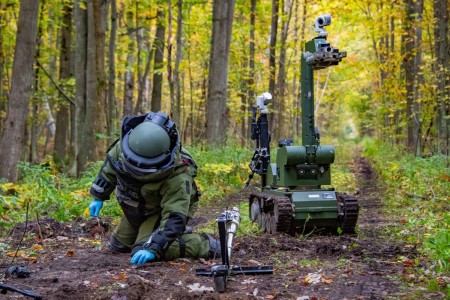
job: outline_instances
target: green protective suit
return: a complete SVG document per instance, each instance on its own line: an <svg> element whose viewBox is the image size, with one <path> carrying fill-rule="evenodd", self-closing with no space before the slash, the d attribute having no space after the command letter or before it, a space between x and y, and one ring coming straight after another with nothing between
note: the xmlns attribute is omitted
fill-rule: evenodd
<svg viewBox="0 0 450 300"><path fill-rule="evenodd" d="M111 192L115 189L118 201L123 211L124 215L114 232L110 244L120 251L125 252L131 251L132 255L142 249L146 249L154 253L157 260L171 260L179 257L206 258L210 257L210 246L207 235L193 233L183 234L188 219L193 217L198 207L199 195L194 179L197 174L197 166L189 153L183 148L176 151L174 163L170 168L141 176L131 175L123 169L120 142L116 142L108 151L105 161L94 182L90 192L96 198L100 200L109 200Z"/></svg>

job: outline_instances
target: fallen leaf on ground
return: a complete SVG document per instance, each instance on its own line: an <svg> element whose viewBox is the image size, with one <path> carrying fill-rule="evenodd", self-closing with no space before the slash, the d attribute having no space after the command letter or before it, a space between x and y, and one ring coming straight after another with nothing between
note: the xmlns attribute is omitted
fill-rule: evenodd
<svg viewBox="0 0 450 300"><path fill-rule="evenodd" d="M169 261L169 264L173 266L178 266L180 268L186 268L187 266L187 264L185 263L181 263L177 262Z"/></svg>
<svg viewBox="0 0 450 300"><path fill-rule="evenodd" d="M334 281L331 279L327 279L322 277L321 280L321 282L328 284L330 284Z"/></svg>
<svg viewBox="0 0 450 300"><path fill-rule="evenodd" d="M214 291L214 288L210 287L206 287L202 285L199 283L195 283L187 286L191 291L200 292L210 291Z"/></svg>
<svg viewBox="0 0 450 300"><path fill-rule="evenodd" d="M25 251L24 250L20 250L18 251L17 252L17 257L25 257L26 255ZM16 255L16 251L10 251L9 253L8 251L6 255L10 257L12 257Z"/></svg>
<svg viewBox="0 0 450 300"><path fill-rule="evenodd" d="M439 180L440 178L441 180L450 182L450 176L446 174L440 174L439 176Z"/></svg>
<svg viewBox="0 0 450 300"><path fill-rule="evenodd" d="M317 273L309 273L303 281L305 285L311 285L316 284L321 282L322 276L321 274Z"/></svg>
<svg viewBox="0 0 450 300"><path fill-rule="evenodd" d="M255 284L258 282L255 280L249 279L245 279L245 280L240 283L243 284Z"/></svg>
<svg viewBox="0 0 450 300"><path fill-rule="evenodd" d="M404 266L411 266L415 263L411 260L404 260L403 263Z"/></svg>
<svg viewBox="0 0 450 300"><path fill-rule="evenodd" d="M128 278L129 277L125 274L119 274L118 276L113 279L119 280L123 280Z"/></svg>
<svg viewBox="0 0 450 300"><path fill-rule="evenodd" d="M37 244L33 244L31 247L31 249L38 251L42 251L43 249L43 247L42 246Z"/></svg>
<svg viewBox="0 0 450 300"><path fill-rule="evenodd" d="M248 263L252 265L260 265L261 263L255 260L249 260Z"/></svg>

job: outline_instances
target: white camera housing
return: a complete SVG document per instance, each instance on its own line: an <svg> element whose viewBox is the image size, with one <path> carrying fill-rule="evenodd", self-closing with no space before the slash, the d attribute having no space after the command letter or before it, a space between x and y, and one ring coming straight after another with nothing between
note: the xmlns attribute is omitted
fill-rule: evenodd
<svg viewBox="0 0 450 300"><path fill-rule="evenodd" d="M266 105L270 103L271 102L272 96L270 93L266 92L264 93L263 93L259 96L257 96L257 110L258 108L261 112L262 113L268 113L268 110Z"/></svg>
<svg viewBox="0 0 450 300"><path fill-rule="evenodd" d="M328 34L326 30L323 27L331 24L331 15L329 14L323 14L325 15L321 15L315 19L315 29L317 33L318 31L318 36L323 37L327 36Z"/></svg>

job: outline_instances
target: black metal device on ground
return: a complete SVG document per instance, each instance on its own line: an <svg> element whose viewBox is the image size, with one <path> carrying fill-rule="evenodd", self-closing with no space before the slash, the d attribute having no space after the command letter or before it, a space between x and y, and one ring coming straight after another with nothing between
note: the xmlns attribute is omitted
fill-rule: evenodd
<svg viewBox="0 0 450 300"><path fill-rule="evenodd" d="M217 219L220 242L222 260L222 264L213 265L210 270L202 269L196 269L196 275L203 276L209 276L214 277L215 290L218 292L224 292L226 287L227 277L233 275L248 275L271 274L273 273L273 266L254 266L250 267L236 266L232 266L230 263L233 239L239 227L241 218L239 210L237 208L233 208L222 213Z"/></svg>
<svg viewBox="0 0 450 300"><path fill-rule="evenodd" d="M36 292L24 289L21 289L11 285L4 283L6 282L0 281L0 294L6 294L8 291L20 293L21 294L38 300L42 299L40 295ZM5 273L5 278L11 277L14 276L18 278L25 278L30 277L31 273L27 270L25 266L19 266L13 265L8 267Z"/></svg>
<svg viewBox="0 0 450 300"><path fill-rule="evenodd" d="M33 291L22 289L17 288L11 285L9 285L3 282L0 282L0 294L6 294L8 291L15 292L22 294L22 295L30 297L34 299L39 300L43 298L37 293Z"/></svg>

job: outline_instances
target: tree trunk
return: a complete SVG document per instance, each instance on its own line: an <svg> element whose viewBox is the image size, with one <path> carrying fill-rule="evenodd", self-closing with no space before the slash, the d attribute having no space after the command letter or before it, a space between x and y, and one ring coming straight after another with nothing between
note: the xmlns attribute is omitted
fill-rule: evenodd
<svg viewBox="0 0 450 300"><path fill-rule="evenodd" d="M22 156L24 159L28 158L28 161L32 163L38 163L38 150L37 152L39 136L41 132L42 128L40 120L40 106L42 103L38 97L31 96L31 119L30 130L26 130L30 133L29 140L28 137L24 140L24 148L29 149L29 153L25 152ZM39 76L39 68L35 65L34 72L34 87L31 95L36 95L40 89L42 91L43 86ZM41 43L38 43L36 48L35 61L39 62L41 55ZM45 2L44 2L40 10L40 14L38 18L40 19L44 18L46 9ZM42 36L42 23L38 21L38 30L37 35L39 40ZM49 29L49 40L51 40L52 31ZM47 97L47 95L43 93L43 97Z"/></svg>
<svg viewBox="0 0 450 300"><path fill-rule="evenodd" d="M105 50L106 32L109 1L103 1L93 0L93 29L94 38L93 40L95 52L95 77L96 84L95 97L93 104L95 115L94 114L95 134L105 135L112 130L108 126L109 122L107 120L108 113L107 92L107 83L105 69ZM99 160L104 158L104 154L107 148L107 139L103 138L97 138L92 155L89 159L91 161Z"/></svg>
<svg viewBox="0 0 450 300"><path fill-rule="evenodd" d="M414 91L414 20L415 7L414 6L414 0L405 0L406 8L406 16L404 28L405 34L405 51L403 61L403 65L405 77L406 97L406 109L407 131L406 146L413 154L415 145L414 144L414 136L413 113Z"/></svg>
<svg viewBox="0 0 450 300"><path fill-rule="evenodd" d="M210 66L208 78L207 122L206 137L209 144L216 145L223 143L225 140L227 124L226 117L227 84L228 78L228 63L233 19L235 0L213 0L213 15L212 34L210 56Z"/></svg>
<svg viewBox="0 0 450 300"><path fill-rule="evenodd" d="M98 107L97 102L97 96L98 89L96 61L96 45L94 17L94 7L92 1L96 0L87 1L87 63L85 73L86 71L86 105L84 113L84 123L85 129L83 134L85 135L85 143L84 147L87 148L86 155L87 161L91 161L95 160L97 151L96 124L97 111Z"/></svg>
<svg viewBox="0 0 450 300"><path fill-rule="evenodd" d="M152 111L156 112L161 110L162 88L162 78L164 54L164 48L165 26L165 10L163 6L163 2L160 0L156 2L158 6L157 15L157 25L156 34L154 42L154 49L155 53L154 57L153 80L153 85L151 101L151 107Z"/></svg>
<svg viewBox="0 0 450 300"><path fill-rule="evenodd" d="M152 47L150 47L149 39L148 35L149 29L140 25L139 11L141 10L139 7L139 2L136 2L136 23L135 27L137 46L138 46L137 63L137 72L138 94L136 105L134 109L134 114L141 114L148 111L150 106L148 103L148 91L150 88L148 77L148 73L149 73L154 51ZM141 60L143 51L147 53L147 59L143 71L141 65L142 65Z"/></svg>
<svg viewBox="0 0 450 300"><path fill-rule="evenodd" d="M91 149L89 143L88 138L92 138L93 134L91 131L91 137L88 137L88 131L90 124L86 121L87 93L87 76L88 54L87 50L88 40L87 15L87 10L80 5L85 2L82 0L76 0L74 12L76 32L75 55L75 72L76 90L75 94L76 98L76 106L75 110L76 114L76 128L73 132L77 135L74 138L76 161L71 169L71 173L79 177L87 165L88 152Z"/></svg>
<svg viewBox="0 0 450 300"><path fill-rule="evenodd" d="M301 93L302 85L300 75L299 77L299 81L297 97L296 102L296 114L295 112L296 117L295 122L296 132L296 136L300 137L301 135L301 122L302 124L300 110L301 112ZM305 38L306 22L307 4L308 0L303 0L302 11L302 18L300 34L300 43L301 47L300 56L303 55ZM301 60L301 56L299 60L300 62Z"/></svg>
<svg viewBox="0 0 450 300"><path fill-rule="evenodd" d="M116 74L115 59L116 44L117 26L117 15L116 0L111 0L111 29L108 50L109 78L108 81L107 104L108 108L107 122L108 126L109 145L115 138L113 135L117 130L118 125L117 120L117 105L115 95L115 78Z"/></svg>
<svg viewBox="0 0 450 300"><path fill-rule="evenodd" d="M7 7L6 3L2 2L0 4L0 63L0 111L6 111L5 102L6 104L8 98L6 86L7 86L5 78L6 73L4 71L7 64L6 60L6 56L3 49L4 45L4 30L6 26L7 22L5 16L7 11ZM0 115L0 132L4 131L3 130L3 124L4 120L2 115Z"/></svg>
<svg viewBox="0 0 450 300"><path fill-rule="evenodd" d="M17 29L18 27L16 42L11 84L11 90L7 115L0 143L0 178L5 178L9 181L16 182L18 178L18 173L17 164L21 158L23 146L26 121L28 114L28 106L32 90L34 78L33 66L36 50L36 41L38 25L39 6L40 0L22 0L20 3L20 9Z"/></svg>
<svg viewBox="0 0 450 300"><path fill-rule="evenodd" d="M287 130L285 125L287 122L289 117L286 113L286 107L287 107L285 98L286 94L286 79L287 67L286 63L287 57L286 53L287 51L286 47L286 43L289 31L290 22L292 14L293 3L289 0L287 0L283 6L282 28L280 46L279 67L276 85L276 93L277 97L278 109L277 119L275 124L277 124L277 130L274 138L276 142L280 138L289 138L289 130Z"/></svg>
<svg viewBox="0 0 450 300"><path fill-rule="evenodd" d="M173 85L175 97L174 101L171 108L172 110L172 117L175 122L182 124L181 113L181 95L180 72L180 65L182 58L182 48L183 44L182 40L183 20L182 10L183 4L183 0L179 0L177 5L178 9L177 21L176 42L175 66L173 74Z"/></svg>
<svg viewBox="0 0 450 300"><path fill-rule="evenodd" d="M133 24L133 12L129 10L126 14L126 20L128 36L129 39L127 53L126 70L124 76L124 99L123 104L122 119L126 116L131 116L133 113L133 94L135 81L134 80L134 73L135 53L134 55L135 36L132 24Z"/></svg>
<svg viewBox="0 0 450 300"><path fill-rule="evenodd" d="M257 0L251 0L250 19L250 34L249 32L250 37L249 46L249 67L248 84L247 111L250 112L250 116L247 116L247 121L246 119L247 127L246 125L247 131L245 136L248 141L251 133L250 132L251 124L252 120L251 115L253 103L256 103L255 78L255 30L256 8L256 4Z"/></svg>
<svg viewBox="0 0 450 300"><path fill-rule="evenodd" d="M450 107L450 71L449 66L450 62L449 41L449 7L447 6L448 0L434 0L434 15L436 22L434 29L435 48L434 50L436 59L435 64L437 95L437 102L438 108L436 118L438 149L438 153L449 156L449 142L450 138L449 137L450 130L449 129L450 122L448 119L450 112L449 105Z"/></svg>
<svg viewBox="0 0 450 300"><path fill-rule="evenodd" d="M71 45L72 43L72 7L66 4L64 7L60 41L60 58L59 77L63 82L73 76L72 67ZM67 143L69 135L70 123L69 107L65 99L61 99L59 102L59 108L56 117L56 129L54 147L54 160L59 167L63 170L65 170L65 160L67 147Z"/></svg>
<svg viewBox="0 0 450 300"><path fill-rule="evenodd" d="M246 75L243 71L243 73L239 75L243 77L239 79L240 85L240 89L239 93L238 93L241 99L241 114L240 118L241 126L239 134L241 138L240 139L240 144L241 146L245 146L247 142L246 136L247 130L247 126L246 128L247 122L247 108L249 100L248 97L248 88L247 84L248 84L247 80L245 80L245 75ZM246 71L248 67L246 59L242 61L241 69Z"/></svg>
<svg viewBox="0 0 450 300"><path fill-rule="evenodd" d="M193 143L194 139L194 134L193 113L193 86L194 86L193 82L194 80L192 72L191 57L191 51L190 47L188 47L187 54L188 66L189 88L189 106L190 110L189 115L185 117L186 119L186 124L185 128L186 132L189 132L191 144ZM188 140L184 139L185 143ZM188 121L189 120L192 122L188 123Z"/></svg>
<svg viewBox="0 0 450 300"><path fill-rule="evenodd" d="M417 156L422 156L422 142L421 144L422 136L421 138L422 132L421 128L422 124L420 112L420 103L422 96L421 88L423 84L423 74L421 70L422 60L422 25L424 2L423 0L415 0L415 14L416 20L414 46L415 50L414 63L414 97L412 110L413 120L413 144L414 142L413 154Z"/></svg>
<svg viewBox="0 0 450 300"><path fill-rule="evenodd" d="M242 59L238 63L241 67L234 72L237 74L235 87L238 88L237 93L238 97L241 99L240 104L240 112L236 111L236 127L229 118L227 121L232 128L237 134L239 137L239 145L244 146L249 142L246 137L247 133L247 110L249 99L248 100L249 89L248 85L249 79L249 55L247 45L248 45L246 40L242 38L243 39L237 39L240 41L239 48L242 49ZM246 19L245 17L247 14L247 8L241 7L243 6L238 6L237 18L235 22L243 25ZM241 125L239 129L237 125ZM251 17L251 10L250 15Z"/></svg>
<svg viewBox="0 0 450 300"><path fill-rule="evenodd" d="M106 147L106 139L96 138L100 135L108 133L106 119L108 109L106 101L106 86L105 61L104 57L105 53L105 36L108 5L108 1L88 1L86 4L86 9L80 8L78 1L76 4L76 27L77 39L76 46L77 50L76 63L76 81L77 91L76 91L78 110L77 117L78 124L77 137L77 175L79 176L85 169L88 161L95 161L103 158Z"/></svg>
<svg viewBox="0 0 450 300"><path fill-rule="evenodd" d="M272 0L272 10L271 21L270 38L269 61L269 93L271 93L274 99L271 105L271 110L269 116L269 130L272 136L272 140L275 140L279 137L276 137L276 126L279 126L278 121L279 107L278 96L276 93L276 50L277 38L279 10L279 0Z"/></svg>
<svg viewBox="0 0 450 300"><path fill-rule="evenodd" d="M169 87L170 99L170 116L173 121L178 122L178 119L174 121L173 111L175 104L176 99L175 98L174 77L173 73L172 56L172 14L172 1L168 0L168 4L167 8L168 14L168 30L166 46L167 48L167 76Z"/></svg>
<svg viewBox="0 0 450 300"><path fill-rule="evenodd" d="M272 14L271 19L270 40L269 63L270 72L269 70L270 77L269 80L269 93L276 97L275 92L276 66L276 50L278 23L279 4L279 0L272 0ZM274 102L274 111L276 106Z"/></svg>

